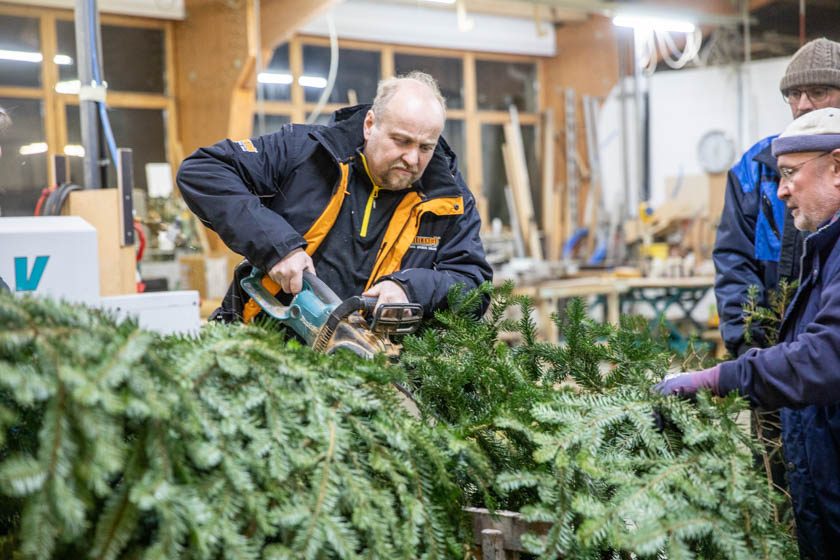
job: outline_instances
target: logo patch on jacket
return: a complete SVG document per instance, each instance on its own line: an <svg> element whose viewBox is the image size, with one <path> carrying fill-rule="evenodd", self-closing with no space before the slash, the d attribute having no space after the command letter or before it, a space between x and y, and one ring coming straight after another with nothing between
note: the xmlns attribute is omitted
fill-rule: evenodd
<svg viewBox="0 0 840 560"><path fill-rule="evenodd" d="M245 140L234 141L240 148L243 152L257 153L258 151L250 139L243 139Z"/></svg>
<svg viewBox="0 0 840 560"><path fill-rule="evenodd" d="M436 251L439 244L440 238L439 236L416 236L413 242L409 248L412 249Z"/></svg>

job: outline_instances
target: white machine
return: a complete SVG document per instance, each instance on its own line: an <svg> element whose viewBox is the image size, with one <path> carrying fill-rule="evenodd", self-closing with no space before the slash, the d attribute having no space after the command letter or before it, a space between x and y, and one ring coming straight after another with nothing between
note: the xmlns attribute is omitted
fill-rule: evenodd
<svg viewBox="0 0 840 560"><path fill-rule="evenodd" d="M76 216L51 216L47 217L20 217L0 218L0 276L14 293L40 295L113 310L118 318L135 317L142 328L166 334L196 334L200 327L199 300L197 291L160 292L100 297L98 245L96 229L83 219Z"/></svg>
<svg viewBox="0 0 840 560"><path fill-rule="evenodd" d="M97 233L93 227L81 218L73 216L50 217L22 217L0 218L0 275L13 292L24 294L29 293L48 296L66 301L91 305L98 304L100 297Z"/></svg>

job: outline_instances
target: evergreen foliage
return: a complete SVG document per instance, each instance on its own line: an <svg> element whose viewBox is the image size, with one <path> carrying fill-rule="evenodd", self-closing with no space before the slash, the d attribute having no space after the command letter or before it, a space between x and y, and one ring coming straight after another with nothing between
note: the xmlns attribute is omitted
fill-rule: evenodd
<svg viewBox="0 0 840 560"><path fill-rule="evenodd" d="M744 337L747 344L757 343L761 346L766 347L772 346L778 343L779 330L787 308L793 297L799 285L798 281L791 282L784 278L779 281L778 289L768 291L768 298L769 308L759 305L759 288L755 285L750 286L747 293L748 299L743 305L744 331Z"/></svg>
<svg viewBox="0 0 840 560"><path fill-rule="evenodd" d="M321 357L263 328L209 325L198 338L159 338L128 322L118 325L101 312L34 299L16 299L0 293L0 432L5 438L0 456L0 491L4 495L0 528L5 536L4 549L22 558L452 558L463 554L460 534L462 492L453 482L459 470L476 469L470 478L489 478L481 458L469 444L450 436L446 428L420 425L401 409L388 382L399 370L347 356Z"/></svg>
<svg viewBox="0 0 840 560"><path fill-rule="evenodd" d="M587 318L583 301L571 300L564 319L555 319L565 343L557 345L536 342L529 334L528 299L512 297L510 285L497 292L490 314L481 322L463 320L460 309L438 314L439 327L406 344L403 357L429 415L451 419L456 413L461 433L484 447L498 472L496 488L502 495L498 505L519 509L529 521L551 523L549 534L525 538L529 550L543 558L751 558L796 558L794 542L772 515L775 497L752 464L755 442L734 422L735 415L747 407L743 400L733 397L719 400L702 393L696 403L658 396L650 388L667 372L671 358L662 339L649 331L643 318L623 317L618 328L600 325ZM493 337L509 328L522 334L522 344L513 351ZM499 306L518 304L524 318L518 325L507 323ZM489 447L487 441L507 443Z"/></svg>
<svg viewBox="0 0 840 560"><path fill-rule="evenodd" d="M100 311L0 294L0 533L5 558L464 558L468 539L461 506L483 504L521 510L528 520L550 522L549 534L526 537L529 549L544 558L793 558L796 547L772 517L773 497L750 459L756 444L732 420L745 404L737 398L715 399L702 394L695 403L654 395L650 386L666 373L672 356L644 320L625 317L617 328L591 322L581 301L573 299L559 324L564 344L538 342L531 303L507 286L451 295L450 308L420 335L406 339L401 368L345 355L319 356L265 327L208 325L197 338L157 337L128 322L119 325ZM399 379L412 386L425 419L416 421L400 407L390 382ZM477 307L490 296L491 309L481 321L475 318ZM519 307L521 320L506 320L510 306ZM514 347L500 341L514 335L522 342Z"/></svg>

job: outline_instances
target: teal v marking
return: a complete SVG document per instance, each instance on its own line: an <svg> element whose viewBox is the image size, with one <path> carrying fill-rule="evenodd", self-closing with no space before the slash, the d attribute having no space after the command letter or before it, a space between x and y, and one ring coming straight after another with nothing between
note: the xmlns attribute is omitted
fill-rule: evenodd
<svg viewBox="0 0 840 560"><path fill-rule="evenodd" d="M27 274L28 270L28 257L15 257L15 291L33 291L37 289L50 256L37 256L33 265L31 274Z"/></svg>

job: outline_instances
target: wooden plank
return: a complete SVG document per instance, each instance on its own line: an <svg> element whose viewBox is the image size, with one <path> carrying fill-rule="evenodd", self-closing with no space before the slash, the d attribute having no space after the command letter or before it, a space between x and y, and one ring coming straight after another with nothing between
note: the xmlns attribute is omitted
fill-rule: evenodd
<svg viewBox="0 0 840 560"><path fill-rule="evenodd" d="M538 535L545 535L551 527L550 523L534 522L528 522L522 519L522 514L515 512L500 510L491 513L488 509L468 507L463 510L468 513L472 520L474 543L482 543L482 532L488 529L501 532L503 550L521 552L525 552L521 542L521 537L526 533L532 533Z"/></svg>
<svg viewBox="0 0 840 560"><path fill-rule="evenodd" d="M518 112L514 106L510 107L511 122L504 125L505 137L508 148L508 157L505 162L511 164L513 180L511 186L513 190L517 204L517 211L522 225L526 224L523 230L523 238L528 244L530 257L541 260L543 256L531 194L530 181L519 123Z"/></svg>
<svg viewBox="0 0 840 560"><path fill-rule="evenodd" d="M505 560L505 554L503 536L502 531L495 529L484 529L481 533L482 560Z"/></svg>
<svg viewBox="0 0 840 560"><path fill-rule="evenodd" d="M463 56L463 73L465 113L464 117L466 142L467 182L471 192L476 200L478 210L484 227L489 227L489 217L487 200L483 192L483 184L484 180L482 162L481 125L477 118L477 86L475 68L475 54L468 53Z"/></svg>
<svg viewBox="0 0 840 560"><path fill-rule="evenodd" d="M516 171L516 165L513 161L513 157L509 144L503 143L501 148L502 152L507 182L512 194L513 207L509 209L511 216L511 225L518 225L518 237L521 238L523 245L530 239L530 222L524 214L522 207L521 195L519 194L518 179Z"/></svg>
<svg viewBox="0 0 840 560"><path fill-rule="evenodd" d="M555 131L554 112L552 108L548 108L545 112L544 117L542 151L543 172L542 181L543 206L542 211L542 224L546 239L547 255L548 260L559 260L560 256L562 239L560 232L561 220L558 212L560 194L557 189L555 178L555 153L554 149L555 137Z"/></svg>
<svg viewBox="0 0 840 560"><path fill-rule="evenodd" d="M136 293L136 259L134 246L121 247L119 192L116 188L106 189L86 190L71 192L62 214L80 216L96 229L99 261L100 295L105 296Z"/></svg>
<svg viewBox="0 0 840 560"><path fill-rule="evenodd" d="M45 137L48 147L47 156L49 162L58 153L64 152L58 143L57 129L58 121L57 111L58 107L55 98L47 94L43 103ZM52 61L57 51L56 22L54 15L46 13L40 20L41 48L45 61ZM52 92L58 80L59 73L57 64L42 63L42 84L45 92ZM54 165L48 165L48 184L52 185L56 183L55 170Z"/></svg>

